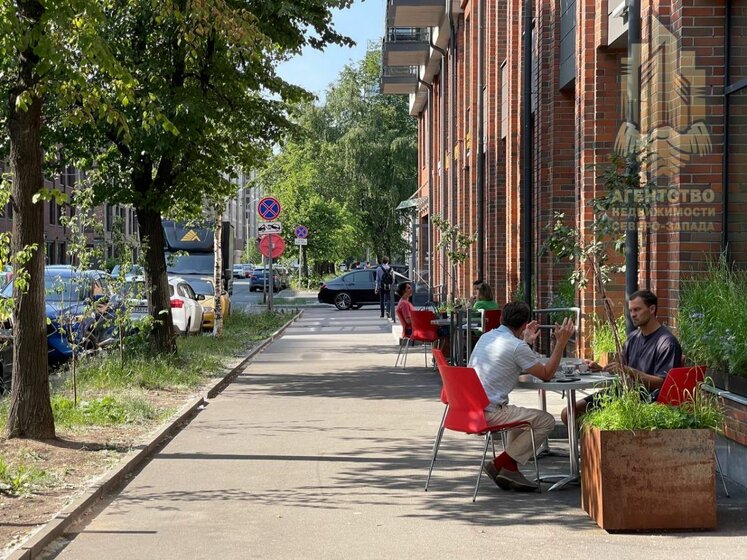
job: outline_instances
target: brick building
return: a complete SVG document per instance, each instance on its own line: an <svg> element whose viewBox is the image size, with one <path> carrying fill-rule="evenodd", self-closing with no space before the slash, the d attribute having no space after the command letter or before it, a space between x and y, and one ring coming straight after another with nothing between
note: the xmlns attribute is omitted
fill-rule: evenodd
<svg viewBox="0 0 747 560"><path fill-rule="evenodd" d="M659 196L637 223L638 286L652 289L660 296L660 317L676 329L680 284L693 272L726 249L738 267L747 264L747 0L391 0L387 2L387 31L383 43L382 94L409 95L411 115L419 122L419 189L415 197L426 201L418 220L429 231L428 242L421 242L417 258L430 272L436 294L467 297L472 280L481 276L494 287L499 304L531 285L534 308L546 307L570 272L569 265L539 253L554 213L563 212L566 224L588 237L592 215L590 201L606 191L599 172L628 144L645 138L649 156L639 175ZM438 214L468 234L479 234L464 263L453 270L443 250L437 250L441 232L428 224ZM575 297L584 314L583 334L587 334L597 300L591 286ZM635 1L641 5L640 41L634 41L639 59L628 57L629 39L636 37L630 11ZM625 281L622 275L610 284L617 311L622 313ZM628 126L628 101L640 97L639 112ZM524 28L531 27L531 42L523 45ZM532 65L524 65L527 48L532 52ZM640 70L640 84L630 80Z"/></svg>

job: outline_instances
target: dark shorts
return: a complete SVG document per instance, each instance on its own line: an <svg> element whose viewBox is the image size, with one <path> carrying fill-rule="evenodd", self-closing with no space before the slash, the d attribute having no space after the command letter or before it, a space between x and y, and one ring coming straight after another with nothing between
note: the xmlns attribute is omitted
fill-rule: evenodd
<svg viewBox="0 0 747 560"><path fill-rule="evenodd" d="M450 330L448 325L443 325L438 327L437 332L438 336L440 337L444 337L449 336L449 334Z"/></svg>
<svg viewBox="0 0 747 560"><path fill-rule="evenodd" d="M408 327L405 327L404 330L405 335L408 336L412 335L412 328Z"/></svg>

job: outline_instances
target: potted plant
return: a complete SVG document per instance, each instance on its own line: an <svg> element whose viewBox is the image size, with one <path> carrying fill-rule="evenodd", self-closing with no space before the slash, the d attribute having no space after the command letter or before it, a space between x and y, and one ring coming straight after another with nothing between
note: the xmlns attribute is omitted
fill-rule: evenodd
<svg viewBox="0 0 747 560"><path fill-rule="evenodd" d="M736 270L727 263L723 255L717 263L712 263L705 274L696 276L683 286L680 298L679 321L680 338L684 353L691 362L707 365L715 386L736 394L747 396L747 315L744 311L744 303L747 299L747 272Z"/></svg>
<svg viewBox="0 0 747 560"><path fill-rule="evenodd" d="M676 407L647 403L641 400L637 388L620 387L605 394L601 407L584 415L581 445L581 465L582 507L604 530L612 531L713 529L716 525L716 496L714 430L721 427L723 418L715 399L703 391L698 391L693 400Z"/></svg>
<svg viewBox="0 0 747 560"><path fill-rule="evenodd" d="M601 320L598 316L593 320L591 346L594 361L604 367L613 362L616 354L615 340L608 322ZM624 317L620 316L617 320L616 326L618 339L622 341L625 337L625 322Z"/></svg>

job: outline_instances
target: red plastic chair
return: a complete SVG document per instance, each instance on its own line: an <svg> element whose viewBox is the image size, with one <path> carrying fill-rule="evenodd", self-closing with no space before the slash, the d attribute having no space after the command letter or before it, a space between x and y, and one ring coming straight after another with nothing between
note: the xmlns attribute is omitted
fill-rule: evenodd
<svg viewBox="0 0 747 560"><path fill-rule="evenodd" d="M481 329L483 334L489 331L499 327L501 323L501 310L500 309L496 310L482 310L482 324Z"/></svg>
<svg viewBox="0 0 747 560"><path fill-rule="evenodd" d="M694 400L697 387L704 381L706 366L693 366L691 367L682 367L672 368L667 375L657 397L656 402L672 406L677 406L685 402Z"/></svg>
<svg viewBox="0 0 747 560"><path fill-rule="evenodd" d="M693 366L691 367L679 367L670 369L658 394L655 403L663 405L676 406L689 401L694 401L696 396L696 390L704 382L706 366ZM726 496L730 496L726 485L725 480L718 458L718 454L715 452L715 460Z"/></svg>
<svg viewBox="0 0 747 560"><path fill-rule="evenodd" d="M540 478L537 457L537 451L533 428L529 422L517 422L495 425L488 425L484 412L485 407L489 406L489 400L475 370L469 367L448 366L444 361L437 361L438 369L442 379L448 403L443 426L447 429L471 435L485 435L485 442L480 467L473 495L473 503L476 498L488 448L493 441L493 434L502 433L515 429L529 429L532 441L536 475L538 482ZM438 438L434 451L425 490L427 491L432 471L440 444L440 438Z"/></svg>
<svg viewBox="0 0 747 560"><path fill-rule="evenodd" d="M446 391L444 386L442 386L440 397L441 402L445 405L444 411L440 423L433 445L431 463L429 472L425 486L425 491L427 491L430 482L431 474L435 461L436 456L444 431L444 424L448 408L448 401ZM437 367L448 366L446 359L440 349L434 348L432 351L433 356Z"/></svg>
<svg viewBox="0 0 747 560"><path fill-rule="evenodd" d="M425 366L428 367L427 358L427 344L433 348L433 344L439 340L437 327L431 324L431 321L435 319L435 314L431 311L426 310L422 311L413 310L411 313L411 319L412 333L409 337L405 346L403 362L403 370L406 366L406 361L409 349L415 342L419 342L423 343L424 351ZM399 354L394 366L396 367L399 361ZM403 329L405 323L402 321Z"/></svg>

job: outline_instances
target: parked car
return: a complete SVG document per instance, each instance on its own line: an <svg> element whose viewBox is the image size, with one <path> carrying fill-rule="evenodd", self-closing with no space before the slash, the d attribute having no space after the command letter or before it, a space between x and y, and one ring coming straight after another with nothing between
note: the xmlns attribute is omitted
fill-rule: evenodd
<svg viewBox="0 0 747 560"><path fill-rule="evenodd" d="M187 281L179 277L169 277L169 283L172 319L175 330L180 334L186 335L199 333L202 327L203 315L202 307L197 300L197 295Z"/></svg>
<svg viewBox="0 0 747 560"><path fill-rule="evenodd" d="M12 334L12 330L5 328L0 328L0 394L9 393L11 389L12 379L12 359L13 355Z"/></svg>
<svg viewBox="0 0 747 560"><path fill-rule="evenodd" d="M250 277L250 291L265 291L269 289L269 268L255 268ZM282 282L280 277L277 271L273 271L273 291L276 292L280 291Z"/></svg>
<svg viewBox="0 0 747 560"><path fill-rule="evenodd" d="M281 289L288 289L290 280L288 269L283 266L279 265L272 268L279 274L281 285Z"/></svg>
<svg viewBox="0 0 747 560"><path fill-rule="evenodd" d="M127 276L125 280L123 297L131 307L130 310L130 321L134 330L138 330L138 324L149 316L146 288L145 280L143 276L138 275L134 276Z"/></svg>
<svg viewBox="0 0 747 560"><path fill-rule="evenodd" d="M4 265L0 274L0 290L4 288L11 282L13 273L12 265Z"/></svg>
<svg viewBox="0 0 747 560"><path fill-rule="evenodd" d="M365 270L354 270L322 284L318 296L318 302L336 305L339 310L358 309L364 305L379 305L379 297L375 290L375 269L367 269ZM427 287L416 283L412 302L416 305L425 305L429 299ZM399 282L410 280L394 270L395 287ZM393 288L392 294L396 301L399 299Z"/></svg>
<svg viewBox="0 0 747 560"><path fill-rule="evenodd" d="M188 282L197 295L197 300L200 304L203 310L202 330L213 330L215 319L215 290L213 281L205 279L193 279ZM229 296L225 292L221 294L221 312L224 319L229 316L231 304Z"/></svg>
<svg viewBox="0 0 747 560"><path fill-rule="evenodd" d="M251 274L255 268L256 268L254 264L248 263L247 264L243 264L244 277L246 278L250 278Z"/></svg>
<svg viewBox="0 0 747 560"><path fill-rule="evenodd" d="M115 326L113 320L116 309L122 305L121 300L111 290L108 274L95 270L79 271L67 265L54 265L45 267L45 298L47 322L48 357L50 364L55 365L68 360L73 354L73 347L78 346L79 350L90 351L111 344L114 340ZM12 283L8 283L0 294L1 297L12 297Z"/></svg>
<svg viewBox="0 0 747 560"><path fill-rule="evenodd" d="M248 277L246 275L245 268L243 264L234 264L232 268L232 274L234 278L244 278Z"/></svg>

